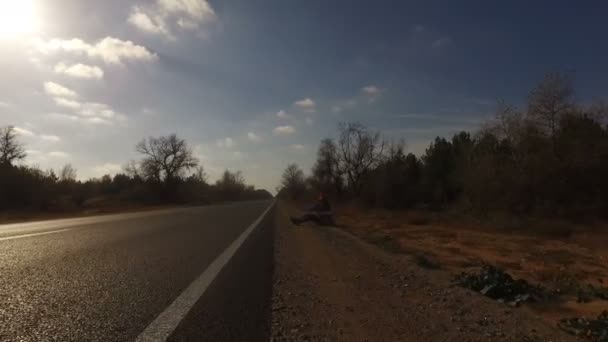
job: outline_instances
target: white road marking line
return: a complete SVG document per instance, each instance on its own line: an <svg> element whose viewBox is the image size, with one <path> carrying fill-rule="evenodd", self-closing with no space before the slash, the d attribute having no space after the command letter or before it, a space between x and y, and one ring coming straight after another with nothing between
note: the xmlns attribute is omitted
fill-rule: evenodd
<svg viewBox="0 0 608 342"><path fill-rule="evenodd" d="M27 230L46 229L63 228L104 223L118 221L122 221L130 219L147 218L154 216L158 216L174 214L202 207L185 207L183 208L167 209L128 213L111 214L85 217L76 218L58 219L39 221L14 223L10 224L0 224L0 233Z"/></svg>
<svg viewBox="0 0 608 342"><path fill-rule="evenodd" d="M65 229L51 231L47 231L38 233L33 233L20 235L5 237L0 238L0 241L12 240L17 239L29 237L42 235L53 234L68 231L73 230L72 228L69 228Z"/></svg>
<svg viewBox="0 0 608 342"><path fill-rule="evenodd" d="M178 325L186 316L193 306L202 296L213 281L259 224L274 205L274 200L271 205L235 240L208 266L206 270L185 289L141 334L137 337L136 342L156 342L165 341L171 335Z"/></svg>

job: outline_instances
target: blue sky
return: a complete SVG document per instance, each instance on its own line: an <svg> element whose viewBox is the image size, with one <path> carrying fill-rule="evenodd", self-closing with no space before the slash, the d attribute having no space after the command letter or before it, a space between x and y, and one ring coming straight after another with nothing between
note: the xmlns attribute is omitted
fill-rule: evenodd
<svg viewBox="0 0 608 342"><path fill-rule="evenodd" d="M307 171L312 164L319 139L335 135L338 122L357 120L384 132L389 139L405 139L409 150L419 155L436 135L448 136L462 129L473 130L494 111L498 98L522 106L529 89L549 71L572 72L582 102L606 99L608 70L607 3L600 1L575 2L569 1L400 1L176 0L120 0L98 1L62 0L0 1L0 69L3 79L0 85L0 125L15 124L30 153L26 163L56 169L69 162L78 169L80 179L118 172L127 161L137 157L133 146L144 137L176 133L189 141L213 181L224 168L243 171L248 182L273 190L286 163L297 162Z"/></svg>

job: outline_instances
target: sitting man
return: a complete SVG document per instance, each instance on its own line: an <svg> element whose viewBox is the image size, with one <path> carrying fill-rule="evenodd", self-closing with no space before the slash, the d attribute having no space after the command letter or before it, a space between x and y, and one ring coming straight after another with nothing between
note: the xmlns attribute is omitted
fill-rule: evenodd
<svg viewBox="0 0 608 342"><path fill-rule="evenodd" d="M309 209L307 213L300 217L295 218L291 218L292 224L299 225L303 223L308 221L312 221L320 225L325 224L329 225L333 224L333 218L329 201L324 193L320 193L317 202L314 206Z"/></svg>

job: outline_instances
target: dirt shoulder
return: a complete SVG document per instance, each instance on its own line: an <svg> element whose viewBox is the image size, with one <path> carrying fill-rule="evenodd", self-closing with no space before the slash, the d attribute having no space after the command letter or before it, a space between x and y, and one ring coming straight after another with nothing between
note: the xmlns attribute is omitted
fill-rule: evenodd
<svg viewBox="0 0 608 342"><path fill-rule="evenodd" d="M275 236L275 272L273 285L272 330L273 341L563 341L574 341L574 338L554 328L528 310L508 307L465 289L451 285L451 274L443 270L432 270L418 266L411 256L388 253L340 229L310 225L292 226L288 219L288 208L279 203Z"/></svg>
<svg viewBox="0 0 608 342"><path fill-rule="evenodd" d="M409 255L423 255L437 262L441 269L454 274L469 272L486 264L499 267L518 279L523 279L532 284L538 284L557 296L556 300L528 305L524 309L531 310L551 325L556 325L560 319L576 317L594 318L608 308L608 301L595 298L580 301L580 291L588 292L590 286L604 290L608 284L608 231L606 223L579 225L562 221L542 221L516 228L472 222L421 211L391 211L375 209L360 209L353 207L340 207L337 219L343 229L382 248Z"/></svg>

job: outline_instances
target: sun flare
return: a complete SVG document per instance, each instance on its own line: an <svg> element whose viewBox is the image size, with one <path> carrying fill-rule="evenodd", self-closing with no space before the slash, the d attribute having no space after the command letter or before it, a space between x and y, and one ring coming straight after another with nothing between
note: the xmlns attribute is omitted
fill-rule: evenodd
<svg viewBox="0 0 608 342"><path fill-rule="evenodd" d="M33 34L38 32L41 24L38 12L37 0L0 0L0 39L17 39L29 34Z"/></svg>

